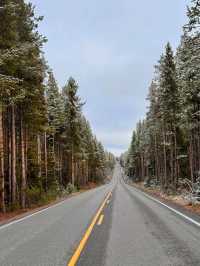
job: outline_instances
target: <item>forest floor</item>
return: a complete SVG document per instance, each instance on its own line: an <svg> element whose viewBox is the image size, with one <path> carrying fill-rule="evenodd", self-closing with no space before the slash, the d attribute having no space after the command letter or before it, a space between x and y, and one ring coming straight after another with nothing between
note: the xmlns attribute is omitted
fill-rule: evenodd
<svg viewBox="0 0 200 266"><path fill-rule="evenodd" d="M32 207L24 209L19 209L12 211L11 211L4 213L0 212L0 226L11 222L22 218L26 216L47 208L63 201L67 199L89 190L97 187L100 185L90 182L89 184L81 188L79 191L73 192L72 193L62 197L58 197L58 198L51 201L43 205L33 205Z"/></svg>
<svg viewBox="0 0 200 266"><path fill-rule="evenodd" d="M160 191L159 187L151 188L153 187L145 187L143 182L139 182L141 183L136 183L132 184L132 185L146 193L160 200L161 202L166 203L172 203L178 206L180 206L189 211L200 215L200 204L193 205L188 203L189 202L185 199L184 199L183 195L168 195Z"/></svg>

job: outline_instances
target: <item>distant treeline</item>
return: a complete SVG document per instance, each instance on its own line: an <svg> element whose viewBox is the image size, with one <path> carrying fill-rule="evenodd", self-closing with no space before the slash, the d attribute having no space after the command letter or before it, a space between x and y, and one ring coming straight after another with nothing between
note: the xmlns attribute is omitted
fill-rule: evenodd
<svg viewBox="0 0 200 266"><path fill-rule="evenodd" d="M93 134L89 124L82 112L83 103L77 94L78 84L73 78L69 78L68 83L60 90L58 86L52 71L48 68L43 56L42 49L43 45L47 40L37 31L38 23L44 18L35 16L33 6L23 0L0 0L0 7L0 210L4 211L16 208L24 208L33 204L38 204L58 195L82 186L92 182L102 182L110 173L114 165L115 159L113 155L105 151L102 145Z"/></svg>
<svg viewBox="0 0 200 266"><path fill-rule="evenodd" d="M187 11L188 20L187 24L183 27L183 33L179 47L174 55L169 42L166 46L165 52L161 56L160 60L155 68L155 75L149 89L148 102L149 100L149 109L145 119L137 124L136 130L134 130L130 147L128 151L124 156L126 169L128 175L138 181L146 179L155 178L160 184L163 191L177 191L179 179L188 178L194 183L198 177L200 169L200 0L193 0Z"/></svg>

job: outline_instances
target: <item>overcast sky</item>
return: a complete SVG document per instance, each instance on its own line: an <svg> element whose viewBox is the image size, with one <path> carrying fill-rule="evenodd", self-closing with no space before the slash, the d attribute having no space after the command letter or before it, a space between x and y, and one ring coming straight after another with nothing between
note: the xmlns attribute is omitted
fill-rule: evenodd
<svg viewBox="0 0 200 266"><path fill-rule="evenodd" d="M145 116L147 104L145 100L153 74L155 65L164 49L166 42L170 41L174 48L178 45L182 31L182 27L186 20L186 6L191 1L187 0L148 0L144 1L136 0L75 0L71 1L65 0L52 1L48 0L31 0L36 7L37 13L44 16L44 20L40 25L40 31L49 39L44 49L47 61L54 72L59 85L63 86L71 75L78 81L80 87L79 94L86 102L84 113L90 122L94 132L108 150L119 154L128 148L133 128L135 128L137 121Z"/></svg>

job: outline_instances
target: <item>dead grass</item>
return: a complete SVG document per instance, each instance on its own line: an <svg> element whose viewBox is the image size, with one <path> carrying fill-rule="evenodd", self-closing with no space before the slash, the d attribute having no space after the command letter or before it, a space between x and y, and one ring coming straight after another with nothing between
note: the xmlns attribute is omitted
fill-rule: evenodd
<svg viewBox="0 0 200 266"><path fill-rule="evenodd" d="M163 202L171 202L176 204L190 211L191 212L195 213L200 215L200 204L194 205L189 204L183 197L182 195L168 195L163 193L158 189L160 188L145 188L143 184L143 182L139 183L136 183L133 185L145 192L151 195L152 196L157 198Z"/></svg>

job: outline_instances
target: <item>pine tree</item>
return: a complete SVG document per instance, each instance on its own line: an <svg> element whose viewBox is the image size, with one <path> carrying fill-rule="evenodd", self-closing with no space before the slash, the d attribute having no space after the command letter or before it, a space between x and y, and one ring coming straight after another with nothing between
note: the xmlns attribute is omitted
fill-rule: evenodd
<svg viewBox="0 0 200 266"><path fill-rule="evenodd" d="M41 47L44 40L37 32L37 25L41 18L36 18L34 15L34 10L31 4L26 4L23 0L17 1L7 0L9 1L3 1L2 5L0 18L2 27L1 28L0 48L1 52L0 65L0 72L1 76L0 80L1 86L0 94L2 103L4 107L6 115L11 118L12 123L9 129L9 135L11 139L11 164L8 168L12 168L11 174L12 174L12 185L12 202L14 205L19 197L16 192L17 180L20 180L21 186L21 203L22 207L25 207L25 196L26 192L27 176L25 164L26 164L25 151L26 128L33 129L35 130L41 116L40 110L42 110L42 101L44 94L42 82L44 75L44 62L41 56ZM21 173L17 172L18 156L21 156ZM19 145L21 146L19 155L16 148ZM18 174L21 178L16 178ZM19 138L21 143L18 142ZM44 110L42 115L44 115Z"/></svg>
<svg viewBox="0 0 200 266"><path fill-rule="evenodd" d="M126 165L128 174L135 177L139 176L143 181L145 177L155 178L165 192L172 190L177 191L180 178L187 178L190 174L192 182L195 182L199 172L200 166L200 90L200 73L200 61L200 34L199 30L200 20L200 4L199 0L192 0L188 12L188 22L184 27L184 32L175 57L173 54L170 44L167 44L165 52L162 56L156 68L155 76L149 90L148 100L149 102L149 108L145 120L137 124L136 130L134 130L133 137L128 151Z"/></svg>
<svg viewBox="0 0 200 266"><path fill-rule="evenodd" d="M57 196L58 191L62 190L69 180L69 174L73 185L81 186L94 179L94 181L103 180L107 166L113 162L113 158L110 154L106 160L104 148L94 137L88 121L84 117L81 111L83 105L77 94L78 86L74 79L70 78L61 95L52 71L48 72L48 84L43 83L48 70L42 52L43 45L46 40L38 31L38 25L43 17L36 17L33 5L22 0L2 0L0 10L0 128L0 207L3 212L8 208L12 209L18 207L24 208L37 203L42 199L48 198L49 194Z"/></svg>
<svg viewBox="0 0 200 266"><path fill-rule="evenodd" d="M160 109L162 121L163 133L163 148L164 160L165 164L164 169L165 188L169 188L169 181L167 177L169 173L168 174L167 167L167 156L170 156L170 174L171 178L170 182L175 189L177 182L177 139L177 135L178 119L177 115L179 111L179 101L178 88L176 74L176 68L173 53L169 42L166 47L165 55L161 57L159 69L159 85L160 89L159 91ZM168 143L170 146L170 151L168 151ZM167 154L170 153L170 155Z"/></svg>
<svg viewBox="0 0 200 266"><path fill-rule="evenodd" d="M188 30L190 32L194 31L194 33L197 33L199 31L200 23L200 1L198 0L192 0L191 2L191 6L187 8L189 9L188 10L187 15L189 19L188 24L185 25L184 29Z"/></svg>
<svg viewBox="0 0 200 266"><path fill-rule="evenodd" d="M80 99L77 95L78 89L78 85L74 79L70 78L68 81L68 83L64 88L64 95L66 99L65 110L66 120L65 124L66 128L66 134L68 145L69 150L71 154L71 180L73 186L75 183L75 157L76 153L80 152L80 145L81 141L80 130L80 115L83 104Z"/></svg>
<svg viewBox="0 0 200 266"><path fill-rule="evenodd" d="M50 130L50 133L55 134L60 131L60 130L63 126L64 122L64 100L62 97L62 96L59 91L59 88L52 72L49 72L49 77L48 82L46 88L47 108L48 118L48 122Z"/></svg>
<svg viewBox="0 0 200 266"><path fill-rule="evenodd" d="M179 86L180 93L181 95L180 100L182 111L181 119L182 121L182 129L186 136L185 141L185 147L189 147L188 150L185 148L183 153L188 154L190 168L190 172L191 180L195 181L195 174L199 171L200 167L200 160L199 156L200 150L200 139L199 135L200 127L200 94L199 89L200 81L200 71L199 67L200 61L200 39L199 24L200 10L199 1L192 1L192 4L190 8L188 8L188 22L184 28L184 33L181 39L181 43L177 51L177 67Z"/></svg>
<svg viewBox="0 0 200 266"><path fill-rule="evenodd" d="M59 93L59 88L52 72L50 70L49 75L48 82L46 88L46 102L47 106L48 126L48 132L47 141L49 145L48 154L49 154L48 163L48 174L49 178L48 183L49 186L55 185L56 182L59 174L57 168L58 170L58 162L59 158L56 158L56 153L57 153L56 149L58 142L59 136L64 126L64 100L60 92Z"/></svg>

